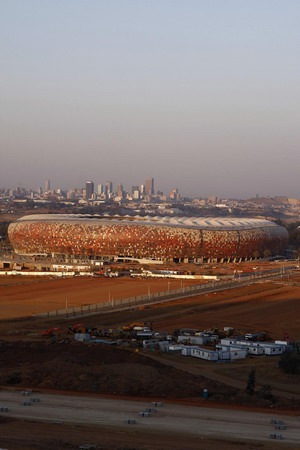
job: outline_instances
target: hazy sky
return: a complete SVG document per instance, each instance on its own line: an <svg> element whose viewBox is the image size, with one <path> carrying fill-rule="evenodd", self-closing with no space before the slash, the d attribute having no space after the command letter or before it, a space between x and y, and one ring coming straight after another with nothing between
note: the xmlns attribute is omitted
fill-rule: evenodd
<svg viewBox="0 0 300 450"><path fill-rule="evenodd" d="M109 180L129 186L142 183L145 178L155 177L156 189L168 191L177 186L183 195L203 196L212 195L243 198L256 195L284 195L300 198L300 87L300 0L0 0L0 56L1 60L0 125L0 185L8 187L43 185L45 178L50 178L52 187L83 187L86 180L92 179L96 184Z"/></svg>

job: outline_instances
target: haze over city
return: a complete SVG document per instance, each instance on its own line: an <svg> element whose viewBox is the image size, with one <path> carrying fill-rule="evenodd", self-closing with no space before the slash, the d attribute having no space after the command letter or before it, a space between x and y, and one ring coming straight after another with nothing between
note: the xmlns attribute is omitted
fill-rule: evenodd
<svg viewBox="0 0 300 450"><path fill-rule="evenodd" d="M150 2L143 0L78 1L2 0L0 19L0 49L2 57L2 81L0 118L1 150L0 185L33 187L42 184L45 178L50 178L53 187L83 187L90 178L97 183L109 179L127 186L153 176L163 192L177 187L183 196L209 196L244 198L260 195L283 195L300 198L298 169L300 161L299 142L299 21L300 3L295 0L285 2L273 0L242 2L236 0L207 2L198 0L183 1L173 0Z"/></svg>

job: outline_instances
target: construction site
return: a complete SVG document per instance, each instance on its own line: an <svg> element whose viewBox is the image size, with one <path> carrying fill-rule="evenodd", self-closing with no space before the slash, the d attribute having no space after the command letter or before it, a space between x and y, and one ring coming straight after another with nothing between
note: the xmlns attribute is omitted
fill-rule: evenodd
<svg viewBox="0 0 300 450"><path fill-rule="evenodd" d="M262 255L268 238L276 251L287 238L279 226L263 222L269 231L259 232L259 223L254 234L246 229L254 223L217 221L197 222L192 221L152 223L135 221L137 225L118 219L102 223L107 227L107 257L100 257L94 254L97 245L79 255L63 253L71 250L65 228L70 225L64 216L41 220L37 226L35 217L13 224L16 252L9 246L0 258L0 348L2 365L0 371L0 426L2 439L0 445L10 449L59 448L122 449L199 448L199 437L205 449L215 449L221 439L223 449L255 448L272 449L283 444L296 449L300 436L295 423L300 407L299 379L297 362L294 372L283 370L285 362L297 358L300 346L300 320L299 309L300 281L299 262L278 257L261 259L251 256L256 245ZM151 233L169 233L174 247L177 234L187 239L186 243L182 241L182 252L191 249L179 260L172 254L162 253L153 258L145 249L151 249L152 243L148 242L141 254L126 254L126 240L119 245L126 257L115 256L109 242L115 227L125 227L123 235L130 237L128 253L139 247L140 227L149 227ZM47 241L47 232L36 249L36 230L44 230L46 222L57 237L58 247L43 254L43 247ZM252 251L243 253L235 258L228 245L239 245L243 233L250 238ZM220 232L229 239L223 254L212 253ZM212 242L207 247L207 256L194 255L193 245L203 242L204 237ZM79 234L96 220L74 217L74 225ZM236 416L237 412L245 415L248 431ZM257 414L265 414L261 430L257 426ZM32 436L33 429L36 436L43 435L42 444ZM169 252L168 247L162 246L161 252ZM147 433L152 433L151 441L146 440ZM95 401L102 403L100 410L95 405ZM53 438L52 426L58 431ZM10 426L17 430L12 436ZM234 420L234 428L228 425Z"/></svg>
<svg viewBox="0 0 300 450"><path fill-rule="evenodd" d="M169 277L110 277L106 276L74 277L2 276L0 280L2 317L0 322L1 358L0 382L3 394L0 428L15 426L17 432L12 439L8 431L3 444L12 449L39 448L28 431L26 415L37 417L33 412L37 407L32 398L56 395L62 395L77 404L76 395L119 400L119 404L134 399L138 402L163 402L165 406L158 413L167 412L166 405L175 405L179 408L214 408L230 418L231 408L256 413L263 411L270 419L288 422L287 418L297 417L300 406L299 373L285 373L280 367L280 360L285 356L299 353L300 329L299 309L300 281L297 264L290 262L251 262L237 264L215 264L205 268L193 266L202 279L172 279L175 270L171 264L160 270L169 270ZM122 449L125 445L140 449L179 448L198 448L198 430L190 430L187 434L178 428L171 433L158 422L155 429L157 413L141 416L138 406L135 413L124 413L117 423L112 419L103 422L99 428L92 418L84 424L83 418L59 415L55 417L42 409L34 428L37 433L43 433L44 448L78 448L86 442L96 442L95 448ZM205 448L212 450L222 438L222 448L253 448L259 444L264 449L278 448L284 443L287 448L297 448L299 437L291 424L276 433L274 425L261 433L238 434L223 432L200 433ZM12 390L16 392L31 391L28 408L18 409L12 393L4 396ZM121 308L117 300L145 297L145 303L124 303ZM252 394L247 389L249 373L255 370L255 381ZM141 439L150 428L155 436L151 444ZM71 431L72 420L81 424L82 434ZM51 428L60 422L57 439L53 438ZM177 291L176 297L162 297L161 293L170 295ZM93 304L99 305L97 312L88 306ZM116 431L112 441L110 428ZM105 302L110 307L100 308ZM135 421L126 425L126 419ZM184 270L192 271L192 265Z"/></svg>

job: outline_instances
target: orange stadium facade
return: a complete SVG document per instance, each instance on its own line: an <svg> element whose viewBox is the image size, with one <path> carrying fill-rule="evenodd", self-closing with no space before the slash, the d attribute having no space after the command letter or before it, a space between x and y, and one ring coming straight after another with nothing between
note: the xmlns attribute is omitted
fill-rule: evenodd
<svg viewBox="0 0 300 450"><path fill-rule="evenodd" d="M287 230L273 222L261 219L243 218L201 218L173 217L105 216L89 215L45 214L25 216L10 224L8 231L9 239L16 253L22 255L57 255L82 257L103 257L156 260L162 261L194 262L212 259L222 260L247 259L255 257L280 253L285 248L288 238Z"/></svg>

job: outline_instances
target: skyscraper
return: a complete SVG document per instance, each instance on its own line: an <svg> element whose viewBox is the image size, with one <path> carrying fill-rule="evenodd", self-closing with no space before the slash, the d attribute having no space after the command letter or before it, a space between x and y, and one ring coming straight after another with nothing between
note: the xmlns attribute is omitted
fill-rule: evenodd
<svg viewBox="0 0 300 450"><path fill-rule="evenodd" d="M150 178L145 180L145 194L148 195L153 195L154 193L154 179L152 178Z"/></svg>
<svg viewBox="0 0 300 450"><path fill-rule="evenodd" d="M108 195L112 193L113 191L113 183L111 181L107 181L105 185L106 194Z"/></svg>
<svg viewBox="0 0 300 450"><path fill-rule="evenodd" d="M50 179L46 179L44 185L44 191L47 192L50 190Z"/></svg>
<svg viewBox="0 0 300 450"><path fill-rule="evenodd" d="M86 198L87 200L91 198L94 192L94 183L91 181L87 181L86 184Z"/></svg>
<svg viewBox="0 0 300 450"><path fill-rule="evenodd" d="M123 185L122 184L118 184L117 189L117 196L122 197L123 197L124 193Z"/></svg>

